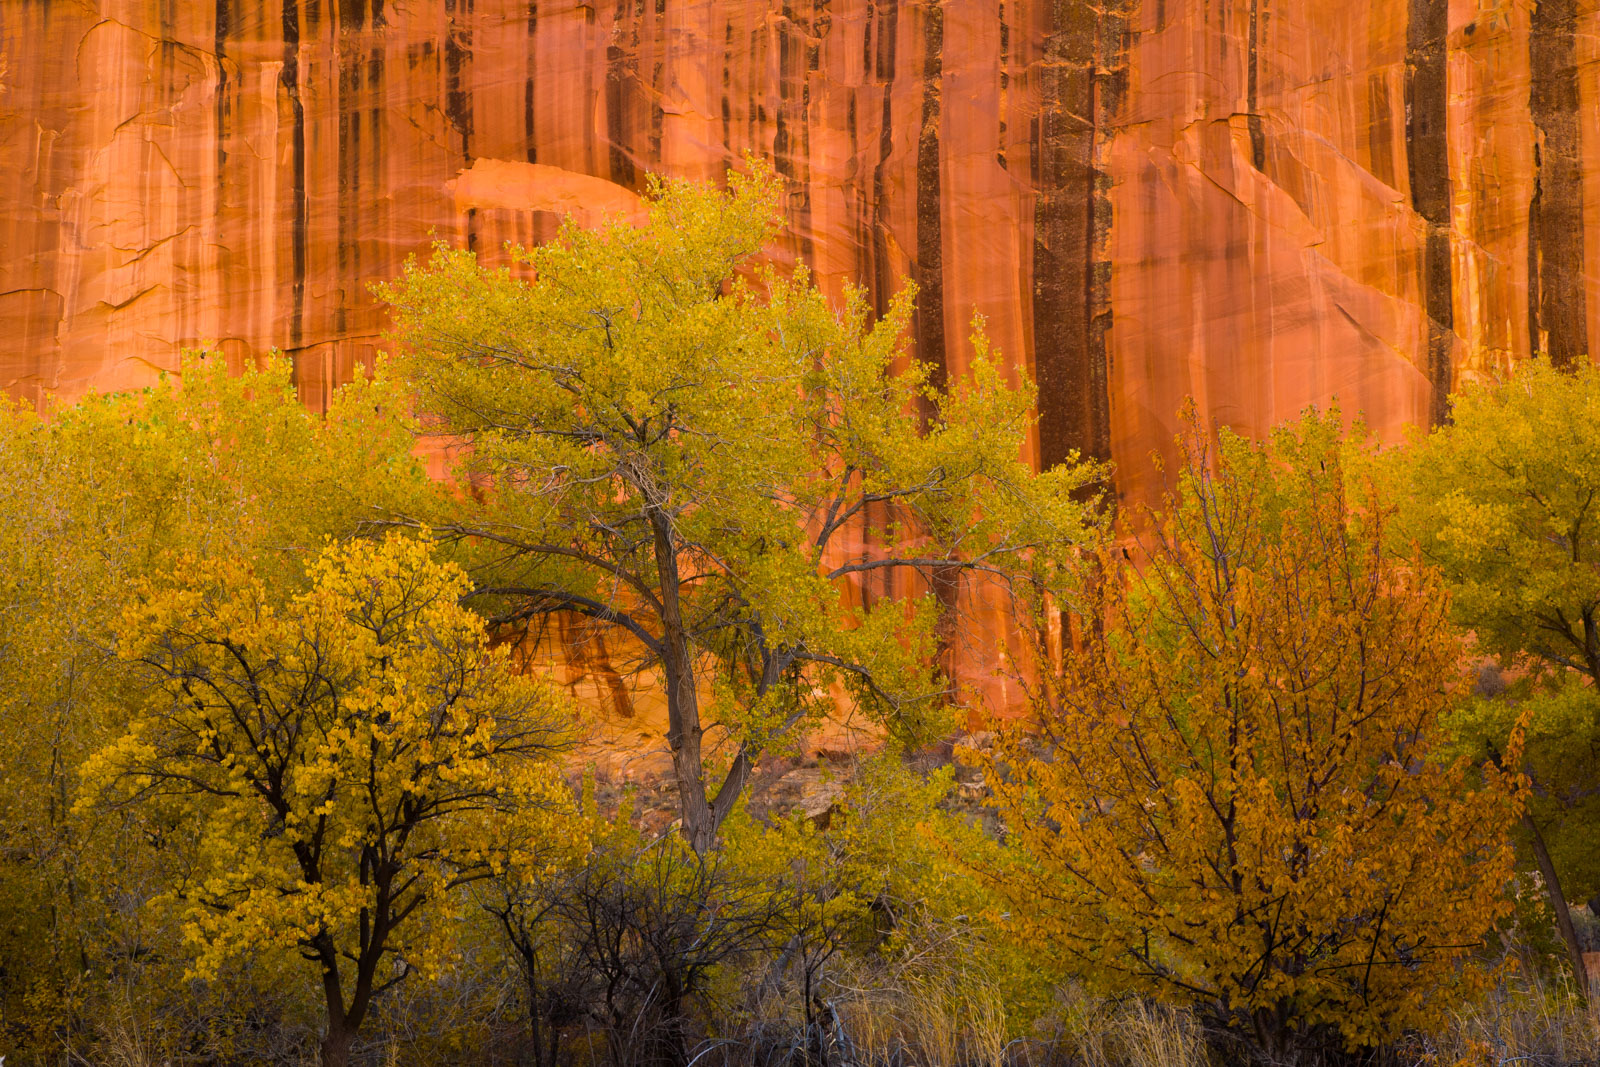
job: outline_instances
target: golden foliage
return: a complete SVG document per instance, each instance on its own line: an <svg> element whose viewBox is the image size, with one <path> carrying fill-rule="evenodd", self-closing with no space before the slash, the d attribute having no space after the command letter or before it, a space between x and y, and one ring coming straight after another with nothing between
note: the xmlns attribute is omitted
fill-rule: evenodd
<svg viewBox="0 0 1600 1067"><path fill-rule="evenodd" d="M643 223L585 231L570 223L552 243L512 253L529 277L483 267L472 253L442 247L379 293L393 308L405 366L433 427L469 440L465 471L482 489L480 506L422 518L440 534L474 542L484 597L505 622L531 625L558 613L641 648L639 670L653 673L668 702L668 729L685 832L697 850L708 849L763 755L788 748L835 709L834 694L847 692L853 709L900 739L921 744L948 729L948 682L935 667L963 585L1029 568L1044 574L1088 537L1097 517L1080 493L1104 472L1075 460L1039 474L1023 460L1035 396L1031 381L1011 382L979 330L964 379L937 387L926 364L903 358L913 294L909 285L876 315L865 291L850 286L835 307L801 268L788 277L753 261L778 232L781 182L768 166L753 162L748 175L730 174L726 192L703 182L653 182ZM725 759L702 749L706 734L724 739Z"/></svg>
<svg viewBox="0 0 1600 1067"><path fill-rule="evenodd" d="M1057 952L1099 985L1194 1005L1273 1051L1332 1032L1348 1047L1373 1046L1437 1018L1439 989L1471 982L1462 960L1505 912L1511 856L1504 834L1517 809L1516 783L1489 769L1440 758L1437 721L1459 695L1461 645L1446 624L1449 599L1438 577L1418 560L1395 560L1380 549L1386 512L1364 484L1347 491L1338 414L1308 416L1257 446L1224 431L1210 448L1194 423L1183 438L1179 490L1156 516L1143 568L1108 550L1101 558L1103 581L1077 614L1086 637L1039 690L1037 730L1010 730L988 766L1015 860L997 881L1024 936Z"/></svg>
<svg viewBox="0 0 1600 1067"><path fill-rule="evenodd" d="M170 893L184 907L196 974L209 976L236 953L296 948L316 963L328 997L330 1040L358 1026L374 995L411 971L428 978L452 949L449 925L428 911L457 904L451 888L512 867L541 863L583 844L570 835L572 798L554 758L564 744L568 723L564 703L550 685L513 671L505 654L490 649L480 621L457 603L468 583L460 568L434 560L426 541L392 537L329 547L310 568L311 588L279 608L249 563L227 558L196 563L163 582L147 581L124 613L118 640L121 657L139 664L156 687L133 711L121 736L87 761L82 772L90 788L164 813L186 854L185 875Z"/></svg>
<svg viewBox="0 0 1600 1067"><path fill-rule="evenodd" d="M18 406L0 405L0 713L0 908L8 918L0 927L0 999L9 1047L59 1047L58 1034L89 1012L109 977L166 966L166 933L140 907L167 877L160 852L131 846L145 838L141 812L126 810L107 820L72 813L80 762L115 730L135 685L110 651L116 617L139 578L170 572L177 554L247 556L279 599L298 589L306 564L326 536L344 536L388 508L413 509L434 492L411 453L414 441L405 392L380 369L336 390L326 414L312 414L297 400L287 359L231 375L221 356L187 353L177 373L140 392L88 397L42 416Z"/></svg>

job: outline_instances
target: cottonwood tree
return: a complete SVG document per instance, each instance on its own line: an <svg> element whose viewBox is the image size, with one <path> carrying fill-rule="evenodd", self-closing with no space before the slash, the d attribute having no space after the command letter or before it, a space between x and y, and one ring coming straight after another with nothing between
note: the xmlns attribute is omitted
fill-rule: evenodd
<svg viewBox="0 0 1600 1067"><path fill-rule="evenodd" d="M1539 359L1519 367L1503 381L1470 386L1452 400L1452 421L1392 454L1388 468L1400 506L1397 532L1443 572L1452 592L1455 617L1482 649L1525 675L1504 699L1480 702L1454 720L1458 733L1484 753L1501 757L1519 720L1527 724L1524 762L1533 784L1522 832L1546 888L1580 990L1588 984L1567 900L1600 894L1600 856L1595 830L1600 811L1600 550L1600 372L1587 362L1562 371Z"/></svg>
<svg viewBox="0 0 1600 1067"><path fill-rule="evenodd" d="M1076 462L1037 475L1021 459L1031 428L1032 384L1009 384L980 335L970 372L945 391L932 387L927 367L904 357L912 290L903 290L875 322L864 293L851 288L837 309L813 287L806 271L755 270L752 263L780 229L778 180L760 166L730 178L728 190L674 181L652 183L643 225L615 222L591 233L568 224L554 242L513 255L529 276L483 267L471 253L440 248L380 292L392 309L403 361L434 430L467 441L465 472L476 499L451 516L423 516L437 533L476 545L476 596L502 626L564 615L629 639L666 697L670 746L685 835L697 851L708 849L763 753L827 712L838 687L854 708L900 736L925 739L943 728L948 685L937 669L939 643L951 643L964 583L975 574L1002 581L1023 565L1042 573L1085 538L1092 508L1076 496L1104 472Z"/></svg>
<svg viewBox="0 0 1600 1067"><path fill-rule="evenodd" d="M407 394L379 370L334 391L326 413L311 413L296 397L289 362L275 359L233 375L220 354L185 353L178 370L143 390L52 405L46 416L19 405L0 404L0 720L0 908L8 917L0 936L0 1002L7 1046L18 1054L60 1055L60 1034L90 1034L100 1019L98 989L83 977L125 969L151 994L142 1003L163 1006L183 996L167 945L152 951L150 929L134 907L164 878L132 811L105 820L72 813L80 762L106 740L136 686L111 651L116 620L135 581L168 572L178 554L250 558L273 589L287 597L327 536L346 536L383 509L410 509L434 491L416 460Z"/></svg>
<svg viewBox="0 0 1600 1067"><path fill-rule="evenodd" d="M548 686L512 670L505 655L488 649L481 621L457 603L469 584L459 568L433 561L427 543L396 538L329 548L311 568L312 588L279 607L248 564L223 559L175 575L176 581L148 587L124 615L118 650L154 683L148 700L134 708L123 735L87 761L84 778L106 798L163 812L184 855L186 876L170 893L183 907L197 975L211 975L237 954L293 948L314 964L326 1009L322 1063L342 1067L376 996L414 971L432 972L452 949L445 913L458 904L454 888L517 864L537 863L543 850L564 845L562 808L571 802L555 758L567 737L564 705Z"/></svg>
<svg viewBox="0 0 1600 1067"><path fill-rule="evenodd" d="M986 763L1015 858L995 879L1022 933L1101 986L1189 1005L1264 1062L1295 1062L1378 1046L1437 1017L1440 989L1472 979L1463 959L1505 913L1513 857L1505 835L1518 810L1514 780L1462 758L1447 759L1438 720L1461 694L1460 643L1448 624L1448 594L1436 573L1417 558L1401 561L1380 550L1387 509L1363 488L1347 495L1338 416L1310 414L1258 445L1224 432L1212 448L1194 423L1181 441L1180 488L1151 518L1142 566L1105 554L1106 579L1087 606L1082 639L1038 692L1037 723L1008 732Z"/></svg>

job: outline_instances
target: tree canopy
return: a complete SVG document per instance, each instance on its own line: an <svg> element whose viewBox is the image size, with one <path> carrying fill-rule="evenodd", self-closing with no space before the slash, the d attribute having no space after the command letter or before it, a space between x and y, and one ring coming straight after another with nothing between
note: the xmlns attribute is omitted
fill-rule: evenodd
<svg viewBox="0 0 1600 1067"><path fill-rule="evenodd" d="M1473 631L1480 646L1508 662L1530 655L1537 665L1578 670L1600 682L1600 371L1587 364L1563 371L1537 359L1518 368L1506 381L1471 385L1453 399L1451 422L1413 440L1393 455L1394 498L1400 506L1396 532L1418 542L1425 558L1441 570L1450 584L1456 618Z"/></svg>
<svg viewBox="0 0 1600 1067"><path fill-rule="evenodd" d="M483 267L472 253L441 247L381 293L393 310L402 357L431 430L468 441L464 469L477 502L444 516L420 516L438 534L471 542L477 598L503 626L562 614L629 635L667 698L668 732L686 835L697 850L708 848L762 754L828 713L837 686L853 707L901 738L926 739L946 729L949 683L938 671L937 647L956 623L963 585L977 575L1003 582L1023 568L1046 574L1089 537L1095 511L1078 496L1104 472L1076 461L1036 474L1023 459L1031 428L1032 383L1009 383L979 333L971 373L942 392L903 350L913 293L908 286L876 320L862 291L849 289L836 309L799 269L787 276L755 263L779 228L777 178L760 166L729 178L728 191L677 180L652 183L643 225L616 222L591 232L568 224L554 242L512 254L523 273Z"/></svg>
<svg viewBox="0 0 1600 1067"><path fill-rule="evenodd" d="M1368 489L1346 490L1339 416L1309 414L1258 445L1223 431L1213 447L1194 423L1182 438L1177 492L1151 518L1143 565L1106 553L1106 579L1084 609L1083 639L1039 690L1036 725L1012 730L989 760L997 807L1019 858L997 878L1023 932L1097 982L1194 1006L1271 1061L1383 1044L1432 1017L1439 988L1458 982L1462 958L1505 912L1511 860L1504 833L1516 810L1514 780L1443 753L1438 723L1460 691L1460 641L1448 626L1448 598L1437 575L1419 560L1399 560L1380 550L1387 510Z"/></svg>
<svg viewBox="0 0 1600 1067"><path fill-rule="evenodd" d="M145 583L123 617L118 651L157 683L147 699L132 710L121 736L88 760L83 771L91 789L161 812L185 841L184 877L168 891L184 905L197 974L212 976L231 954L296 947L318 967L328 1009L323 1064L341 1066L373 997L415 970L432 971L450 941L428 909L449 908L451 888L570 848L561 811L571 803L556 761L569 728L563 701L545 682L513 671L504 651L490 651L480 622L458 604L468 582L457 567L432 561L427 543L393 537L328 548L310 569L311 588L279 609L249 564L226 558L175 572L176 581Z"/></svg>
<svg viewBox="0 0 1600 1067"><path fill-rule="evenodd" d="M1587 985L1582 950L1566 899L1600 895L1600 848L1596 848L1595 818L1600 812L1600 539L1600 371L1586 362L1561 370L1537 359L1518 367L1505 380L1469 386L1452 400L1452 421L1392 452L1386 464L1398 510L1398 536L1415 542L1449 582L1457 623L1470 632L1478 648L1520 675L1505 693L1490 694L1454 716L1453 728L1468 748L1486 758L1504 759L1513 730L1525 727L1522 765L1533 781L1522 836L1546 889L1579 986Z"/></svg>
<svg viewBox="0 0 1600 1067"><path fill-rule="evenodd" d="M0 407L0 711L0 904L10 919L0 927L0 950L29 964L0 969L0 1003L12 1036L60 1025L86 975L115 968L119 931L139 927L138 906L161 876L155 858L123 846L142 832L136 812L105 821L73 813L81 763L119 724L138 686L113 652L116 621L136 582L170 572L180 554L202 559L225 555L249 559L273 596L290 596L327 536L345 536L390 509L414 509L435 491L413 454L414 439L404 387L385 374L363 375L334 394L326 414L310 413L295 395L289 362L281 359L232 373L222 356L186 353L179 370L148 389L57 405L43 416L16 404Z"/></svg>

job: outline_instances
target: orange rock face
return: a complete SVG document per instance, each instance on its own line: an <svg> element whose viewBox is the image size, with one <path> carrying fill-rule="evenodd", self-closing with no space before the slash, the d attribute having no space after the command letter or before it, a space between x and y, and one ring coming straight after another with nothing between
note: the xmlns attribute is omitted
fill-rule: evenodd
<svg viewBox="0 0 1600 1067"><path fill-rule="evenodd" d="M980 313L1008 359L1041 381L1040 459L1057 460L1073 448L1118 459L1120 491L1145 496L1154 477L1144 457L1169 441L1181 399L1251 432L1335 396L1387 436L1439 416L1450 386L1540 349L1559 359L1585 358L1600 326L1600 15L1594 0L478 0L0 0L0 382L22 396L130 387L175 364L180 347L213 342L243 360L275 346L294 354L309 403L377 350L384 319L367 289L437 237L485 250L548 237L561 213L631 212L647 171L714 178L747 151L769 156L792 181L784 256L810 263L829 289L859 281L881 301L906 276L919 283L918 354L956 375L969 360L968 323Z"/></svg>

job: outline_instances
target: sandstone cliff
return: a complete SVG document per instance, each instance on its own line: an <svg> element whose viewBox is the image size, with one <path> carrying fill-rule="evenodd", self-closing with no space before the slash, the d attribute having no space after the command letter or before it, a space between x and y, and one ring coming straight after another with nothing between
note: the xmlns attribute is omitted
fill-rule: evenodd
<svg viewBox="0 0 1600 1067"><path fill-rule="evenodd" d="M792 181L787 256L809 262L830 289L857 279L881 299L905 275L921 285L918 352L952 375L968 360L967 325L975 311L1014 364L1033 368L1042 386L1038 454L1049 461L1074 448L1119 459L1121 491L1148 491L1147 452L1167 442L1181 398L1251 431L1336 395L1386 435L1438 416L1450 385L1539 348L1561 359L1585 358L1600 315L1600 187L1600 0L448 0L0 0L0 382L23 396L130 386L175 363L178 346L215 341L240 360L277 346L294 353L308 402L375 351L384 325L365 284L390 275L433 234L487 251L548 236L561 212L628 211L647 171L713 177L747 149L769 155Z"/></svg>

